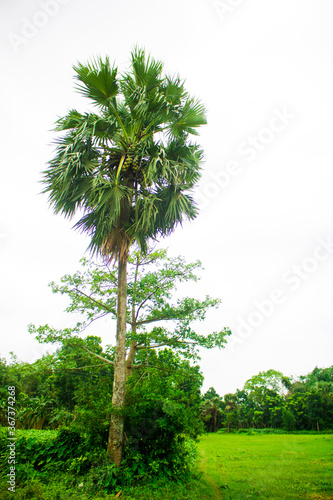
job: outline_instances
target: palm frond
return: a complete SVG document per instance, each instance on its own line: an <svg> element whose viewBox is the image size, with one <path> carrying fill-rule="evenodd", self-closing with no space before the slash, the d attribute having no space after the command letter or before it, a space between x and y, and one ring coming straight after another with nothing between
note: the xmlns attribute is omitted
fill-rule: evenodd
<svg viewBox="0 0 333 500"><path fill-rule="evenodd" d="M104 107L109 105L111 100L116 97L119 87L117 80L117 68L111 68L108 56L103 63L102 58L98 58L85 65L79 63L75 66L72 67L76 73L76 78L80 83L76 87L82 95L93 100L95 105Z"/></svg>
<svg viewBox="0 0 333 500"><path fill-rule="evenodd" d="M64 117L56 121L56 127L53 129L56 131L63 131L69 129L75 128L81 124L83 119L83 115L76 110L75 109L71 110L70 110L68 114Z"/></svg>
<svg viewBox="0 0 333 500"><path fill-rule="evenodd" d="M172 136L176 138L184 137L184 134L198 135L197 128L207 123L205 108L200 101L188 98L185 103L180 109L175 112L174 120L170 124L169 131Z"/></svg>
<svg viewBox="0 0 333 500"><path fill-rule="evenodd" d="M144 50L136 47L131 55L131 61L132 73L134 77L135 82L140 86L145 88L149 92L159 84L162 71L163 67L163 63L154 59L148 54L147 58Z"/></svg>
<svg viewBox="0 0 333 500"><path fill-rule="evenodd" d="M180 80L179 76L173 77L167 76L163 84L163 93L167 102L168 102L169 107L173 109L177 106L181 106L182 102L186 99L187 94L184 88L184 82Z"/></svg>
<svg viewBox="0 0 333 500"><path fill-rule="evenodd" d="M93 147L91 141L82 142L74 134L70 134L59 140L55 158L49 163L49 167L44 173L43 182L46 186L43 192L49 193L49 201L56 213L62 213L67 217L71 217L75 212L84 202L86 198L86 193L90 191L94 177L94 173L99 166L99 151Z"/></svg>

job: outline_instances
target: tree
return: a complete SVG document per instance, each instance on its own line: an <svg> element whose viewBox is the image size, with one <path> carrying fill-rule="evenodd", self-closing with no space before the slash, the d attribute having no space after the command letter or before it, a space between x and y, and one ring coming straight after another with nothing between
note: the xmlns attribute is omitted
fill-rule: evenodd
<svg viewBox="0 0 333 500"><path fill-rule="evenodd" d="M244 390L251 392L255 392L261 394L265 390L271 390L278 393L281 393L286 384L288 379L282 373L272 369L265 372L259 372L259 374L252 377L246 382L244 386Z"/></svg>
<svg viewBox="0 0 333 500"><path fill-rule="evenodd" d="M247 420L256 426L271 427L278 427L282 425L282 409L284 402L284 392L287 386L290 386L290 380L280 372L272 369L265 372L259 372L259 374L252 377L244 383L244 391L246 395L246 403L243 404L246 408Z"/></svg>
<svg viewBox="0 0 333 500"><path fill-rule="evenodd" d="M225 406L226 419L227 425L228 433L230 433L230 428L232 423L235 421L237 413L237 395L235 394L229 393L224 396Z"/></svg>
<svg viewBox="0 0 333 500"><path fill-rule="evenodd" d="M209 432L216 432L221 425L221 421L225 405L222 399L212 386L210 387L207 392L203 395L201 405L201 413L202 419L205 424L206 428Z"/></svg>
<svg viewBox="0 0 333 500"><path fill-rule="evenodd" d="M74 68L78 82L78 90L98 108L99 112L82 114L72 109L66 116L58 120L56 130L66 133L59 139L55 156L44 173L45 191L49 193L49 200L55 211L69 217L80 211L82 216L74 226L91 237L89 248L93 254L101 254L109 261L113 259L118 260L117 303L117 338L115 354L113 400L108 449L112 461L119 466L121 462L124 418L122 412L125 399L126 366L125 362L126 338L127 261L130 246L136 241L142 251L146 251L148 240L169 234L185 218L194 219L198 211L189 192L199 178L199 163L203 155L197 144L191 142L190 135L197 134L196 128L206 123L204 108L200 102L190 97L179 77L162 76L163 63L146 56L143 50L134 49L131 59L131 70L118 78L117 68L111 67L109 59L97 59L86 65L79 63Z"/></svg>
<svg viewBox="0 0 333 500"><path fill-rule="evenodd" d="M135 370L140 369L147 373L153 368L149 351L165 348L172 349L187 359L198 359L199 355L198 351L199 347L212 348L225 346L227 336L232 332L225 328L220 331L207 334L198 334L192 327L193 322L204 320L208 310L219 306L220 300L206 296L203 300L187 297L177 299L177 285L186 282L196 282L199 278L198 273L202 267L199 261L187 264L182 257L168 258L165 250L153 250L144 255L140 252L132 252L128 259L128 297L126 319L129 329L126 340L125 366L127 380ZM82 260L83 271L62 277L60 284L51 283L53 292L68 295L70 303L66 310L70 313L75 312L82 314L84 321L78 322L74 328L56 329L48 325L37 327L30 325L29 330L41 342L65 342L70 339L88 353L101 361L115 366L116 360L113 347L109 347L107 351L112 355L108 358L90 350L78 335L86 329L90 324L107 315L114 319L117 318L116 304L117 290L117 268L110 268L108 264L96 264L86 259Z"/></svg>
<svg viewBox="0 0 333 500"><path fill-rule="evenodd" d="M288 405L285 405L282 411L282 427L284 430L291 431L295 429L295 418L293 413Z"/></svg>

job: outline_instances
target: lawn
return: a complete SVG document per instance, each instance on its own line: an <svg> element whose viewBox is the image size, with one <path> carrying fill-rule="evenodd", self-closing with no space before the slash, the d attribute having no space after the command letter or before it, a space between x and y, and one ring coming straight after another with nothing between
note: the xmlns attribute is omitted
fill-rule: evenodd
<svg viewBox="0 0 333 500"><path fill-rule="evenodd" d="M215 489L215 498L238 500L245 499L280 500L308 499L317 500L326 500L333 499L333 435L281 435L211 434L201 437L199 447L201 459L200 466L205 480L210 482Z"/></svg>

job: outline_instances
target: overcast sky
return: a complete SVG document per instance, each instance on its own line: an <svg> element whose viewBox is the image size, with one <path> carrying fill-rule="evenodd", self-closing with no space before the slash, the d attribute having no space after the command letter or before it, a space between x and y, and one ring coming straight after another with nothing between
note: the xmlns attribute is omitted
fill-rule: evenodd
<svg viewBox="0 0 333 500"><path fill-rule="evenodd" d="M185 78L187 91L202 99L208 111L208 125L202 128L199 141L205 152L202 179L195 192L201 208L199 217L161 242L161 247L168 247L170 255L183 255L190 261L201 259L205 270L201 283L187 291L191 295L220 297L223 302L219 310L211 313L206 322L198 327L201 333L231 327L233 334L226 349L202 352L201 368L205 377L204 390L212 386L222 395L242 387L246 380L260 371L272 368L294 376L308 373L316 366L325 367L332 365L333 295L332 125L333 107L333 4L331 0L171 0L167 2L158 0L2 0L0 6L2 77L0 220L1 281L0 300L1 357L8 357L11 350L22 360L31 362L46 352L47 346L38 344L26 329L29 323L66 327L73 319L62 313L67 301L52 294L47 284L65 274L76 271L88 245L87 239L71 229L73 223L53 214L41 189L41 173L52 156L55 120L72 108L85 112L88 102L74 91L72 65L98 55L108 55L122 71L128 67L130 51L137 44L165 63L165 71ZM109 325L103 324L97 330L104 343L112 343Z"/></svg>

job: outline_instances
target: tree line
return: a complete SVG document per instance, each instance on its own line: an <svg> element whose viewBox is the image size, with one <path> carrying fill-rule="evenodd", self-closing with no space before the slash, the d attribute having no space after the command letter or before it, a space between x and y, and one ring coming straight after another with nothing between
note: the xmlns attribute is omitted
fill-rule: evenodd
<svg viewBox="0 0 333 500"><path fill-rule="evenodd" d="M250 428L262 429L266 428L281 429L289 431L333 430L333 366L326 368L316 368L310 373L295 379L285 376L280 372L271 369L265 372L261 372L247 381L242 389L235 392L227 394L222 397L216 392L214 388L210 388L204 395L201 410L206 430L210 432L215 432L219 429L224 428L228 431Z"/></svg>
<svg viewBox="0 0 333 500"><path fill-rule="evenodd" d="M261 372L247 381L241 390L221 396L212 387L202 396L200 392L203 377L198 366L181 359L173 350L166 348L157 353L152 351L148 354L148 364L146 354L142 356L145 366L132 377L129 392L126 416L127 439L148 441L155 433L160 424L166 433L169 425L178 427L179 432L185 432L194 437L205 431L213 433L222 428L228 431L252 428L260 429L269 428L291 431L314 430L333 430L333 366L326 368L316 368L310 373L294 380L275 370ZM97 363L89 351L111 360L114 354L109 349L103 350L100 337L88 336L78 345L77 340L68 340L53 354L48 354L32 363L19 362L13 353L9 363L4 359L0 360L1 403L0 416L2 426L6 426L6 386L15 385L17 389L17 428L30 429L56 429L62 426L69 426L90 433L92 438L101 444L107 439L108 419L111 411L110 402L113 380L113 366L105 363Z"/></svg>

